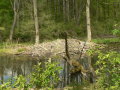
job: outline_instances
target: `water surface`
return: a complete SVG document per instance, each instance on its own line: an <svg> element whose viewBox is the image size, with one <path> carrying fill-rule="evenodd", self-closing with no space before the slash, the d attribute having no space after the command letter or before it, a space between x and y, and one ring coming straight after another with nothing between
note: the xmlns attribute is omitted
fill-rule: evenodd
<svg viewBox="0 0 120 90"><path fill-rule="evenodd" d="M26 76L30 74L33 70L33 66L37 64L39 62L45 63L44 62L48 60L42 60L38 58L36 58L29 56L23 56L7 55L1 55L0 58L0 81L1 79L0 83L6 82L9 79L13 80L13 78L19 75L22 75ZM82 74L80 73L76 73L72 75L70 73L70 67L68 63L64 60L60 60L62 59L58 60L54 60L54 61L59 63L59 67L60 65L63 69L60 71L60 75L59 76L61 80L58 85L58 87L66 87L64 86L69 85L74 82L74 83L81 84L82 80ZM84 64L85 66L89 66L85 63L87 63L87 59L84 59L83 65ZM43 67L44 69L44 65L42 65Z"/></svg>

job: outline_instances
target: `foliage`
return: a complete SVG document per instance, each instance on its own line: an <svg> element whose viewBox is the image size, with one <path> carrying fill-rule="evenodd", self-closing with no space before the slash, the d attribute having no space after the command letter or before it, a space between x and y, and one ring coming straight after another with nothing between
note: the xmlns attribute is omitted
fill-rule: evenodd
<svg viewBox="0 0 120 90"><path fill-rule="evenodd" d="M98 75L98 79L97 81L99 88L108 88L110 90L118 90L120 87L120 74L119 76L120 72L120 54L116 52L110 51L111 52L103 53L99 52L98 57L98 61L96 63L97 67L98 67L96 71L97 75Z"/></svg>
<svg viewBox="0 0 120 90"><path fill-rule="evenodd" d="M11 29L11 25L13 17L12 7L10 3L10 0L8 0L6 3L6 0L1 0L0 3L0 41L6 40L6 37L7 39L9 32L10 27ZM1 29L1 27L2 27L2 28Z"/></svg>
<svg viewBox="0 0 120 90"><path fill-rule="evenodd" d="M21 90L23 88L26 90L27 90L28 87L27 80L24 76L20 75L18 77L14 77L14 79L16 80L12 81L13 82L15 83L10 83L12 82L10 80L5 83L4 82L1 86L0 84L0 90L10 90L12 88L18 88L16 89Z"/></svg>
<svg viewBox="0 0 120 90"><path fill-rule="evenodd" d="M0 49L5 49L10 48L21 47L33 45L33 43L29 43L31 42L27 43L22 43L18 44L20 43L16 43L12 42L14 43L6 42L2 42L4 43L0 43Z"/></svg>
<svg viewBox="0 0 120 90"><path fill-rule="evenodd" d="M28 87L27 84L28 86L26 78L24 76L20 75L17 77L15 77L15 81L13 85L11 85L15 88L18 88L20 90L23 88L27 88Z"/></svg>
<svg viewBox="0 0 120 90"><path fill-rule="evenodd" d="M41 63L40 63L34 67L34 72L32 73L31 80L30 82L32 86L34 86L38 88L46 88L47 87L54 88L54 87L57 83L59 80L59 74L58 76L60 69L61 71L61 67L57 66L57 63L51 63L50 59L48 63L47 61L45 64L45 69L42 69L41 67Z"/></svg>
<svg viewBox="0 0 120 90"><path fill-rule="evenodd" d="M120 37L120 30L116 29L115 28L112 32L114 36L115 35Z"/></svg>
<svg viewBox="0 0 120 90"><path fill-rule="evenodd" d="M21 75L20 74L17 78L16 76L14 81L12 81L14 83L10 83L12 82L10 81L7 82L0 85L0 90L10 90L12 88L16 88L20 90L23 88L26 90L28 90L30 88L44 88L51 89L55 87L60 79L59 78L59 73L62 68L59 66L58 67L58 63L52 63L51 60L50 58L49 61L45 63L45 67L43 68L41 67L41 63L38 63L38 64L34 66L34 70L30 75L25 77Z"/></svg>
<svg viewBox="0 0 120 90"><path fill-rule="evenodd" d="M93 56L94 55L96 56L97 54L97 59L95 64L96 68L96 73L98 78L97 79L96 87L99 89L102 88L100 89L104 88L108 90L119 90L120 88L120 56L119 52L113 51L108 51L110 52L106 51L106 53L104 50L104 52L98 49L100 48L98 46L97 48L89 50L88 53L88 54Z"/></svg>
<svg viewBox="0 0 120 90"><path fill-rule="evenodd" d="M81 38L86 37L87 33L86 28L86 17L85 13L86 13L85 7L86 3L86 0L74 0L74 2L70 1L72 0L66 0L70 2L69 3L64 0L38 0L38 15L40 30L40 41L51 40L58 38L59 38L59 34L64 31L70 32L69 33L70 37L79 38ZM91 25L93 37L98 37L108 35L110 35L112 30L114 29L114 25L117 24L118 24L119 27L119 23L120 17L119 19L120 13L120 9L119 0L92 0L91 3ZM24 42L28 42L29 41L34 42L35 34L34 20L32 11L33 13L33 5L32 0L27 0L29 1L24 0L20 0L20 9L18 13L19 14L18 16L16 25L15 30L13 34L13 37L14 41ZM3 42L7 40L10 32L13 21L14 12L13 10L12 3L15 1L13 0L8 0L6 3L6 0L1 0L0 5L0 42ZM65 1L65 6L63 5L63 1ZM117 28L118 30L120 29L118 28ZM69 16L69 21L68 19Z"/></svg>
<svg viewBox="0 0 120 90"><path fill-rule="evenodd" d="M118 38L102 38L104 39L99 38L97 39L93 39L92 41L99 44L107 44L111 43L120 42L120 39Z"/></svg>
<svg viewBox="0 0 120 90"><path fill-rule="evenodd" d="M4 84L0 85L0 90L10 90L11 88L10 82L11 83L9 80L7 83L2 83Z"/></svg>

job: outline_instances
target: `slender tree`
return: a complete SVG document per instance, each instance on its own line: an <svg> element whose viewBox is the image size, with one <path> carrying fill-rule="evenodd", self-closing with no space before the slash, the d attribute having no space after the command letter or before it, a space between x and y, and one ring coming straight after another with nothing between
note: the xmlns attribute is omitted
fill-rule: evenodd
<svg viewBox="0 0 120 90"><path fill-rule="evenodd" d="M13 34L17 21L17 19L19 11L19 6L20 0L14 0L13 4L11 0L10 0L11 2L12 8L13 6L14 16L13 23L11 29L9 37L9 39L12 43L13 38Z"/></svg>
<svg viewBox="0 0 120 90"><path fill-rule="evenodd" d="M39 44L39 25L38 21L37 8L37 0L33 0L33 4L34 12L34 17L35 25L36 33L35 44Z"/></svg>
<svg viewBox="0 0 120 90"><path fill-rule="evenodd" d="M87 39L89 43L91 40L91 29L90 16L90 0L87 0L86 7L86 15L87 27Z"/></svg>
<svg viewBox="0 0 120 90"><path fill-rule="evenodd" d="M65 22L66 16L66 4L65 0L63 0L63 18Z"/></svg>
<svg viewBox="0 0 120 90"><path fill-rule="evenodd" d="M69 0L66 0L66 7L67 17L67 21L71 20L70 19L70 9Z"/></svg>

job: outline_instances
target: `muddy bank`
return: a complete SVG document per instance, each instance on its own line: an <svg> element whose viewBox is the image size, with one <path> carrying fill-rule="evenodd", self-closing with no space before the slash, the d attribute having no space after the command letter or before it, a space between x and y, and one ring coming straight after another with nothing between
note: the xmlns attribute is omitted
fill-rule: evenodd
<svg viewBox="0 0 120 90"><path fill-rule="evenodd" d="M38 45L35 45L27 47L26 51L22 52L22 54L30 55L34 56L45 57L49 57L58 55L63 56L65 55L65 40L63 39L57 39L57 40L49 42L45 42ZM86 53L87 50L94 47L95 45L96 47L96 44L91 42L92 43L85 42L75 39L68 39L68 45L70 54L79 54L82 50L82 53Z"/></svg>

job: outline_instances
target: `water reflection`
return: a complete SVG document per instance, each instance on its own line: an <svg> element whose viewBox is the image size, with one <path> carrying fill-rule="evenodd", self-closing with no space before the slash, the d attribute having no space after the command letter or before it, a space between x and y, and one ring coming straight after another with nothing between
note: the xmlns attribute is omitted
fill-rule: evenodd
<svg viewBox="0 0 120 90"><path fill-rule="evenodd" d="M1 82L0 83L4 83L2 82L5 81L11 78L11 79L16 76L20 75L24 75L25 76L29 74L30 74L30 73L32 70L33 64L34 66L36 61L29 57L23 56L16 56L12 55L14 56L5 55L4 56L0 56L0 78Z"/></svg>
<svg viewBox="0 0 120 90"><path fill-rule="evenodd" d="M3 81L7 81L9 79L13 80L13 77L20 75L24 75L24 76L28 75L32 72L33 68L31 68L39 62L45 63L44 62L47 60L38 60L35 58L30 57L26 56L17 56L11 55L13 56L5 55L4 56L0 56L0 78L1 82L0 83L3 83ZM60 76L59 74L60 80L60 81L58 85L58 87L66 87L64 86L71 84L69 83L75 82L79 84L82 82L83 78L82 74L79 72L72 74L70 74L70 67L71 69L70 65L64 60L63 59L59 60L54 60L54 61L59 63L59 67L60 66L64 69L60 71ZM87 57L80 61L81 63L82 64L83 64L86 69L89 69L89 62L92 62L90 61L89 60ZM44 67L44 65L46 64L42 64L43 69Z"/></svg>
<svg viewBox="0 0 120 90"><path fill-rule="evenodd" d="M92 58L89 56L84 57L83 59L79 60L78 61L83 65L85 69L90 71L92 73L87 73L85 78L81 72L77 72L72 74L71 75L70 70L72 67L68 64L69 63L64 60L57 60L57 62L59 62L61 67L64 69L60 72L60 76L61 82L59 83L59 87L63 87L68 85L75 84L82 85L83 81L86 80L91 83L94 83L95 81L95 73L93 68L91 64L91 62Z"/></svg>

